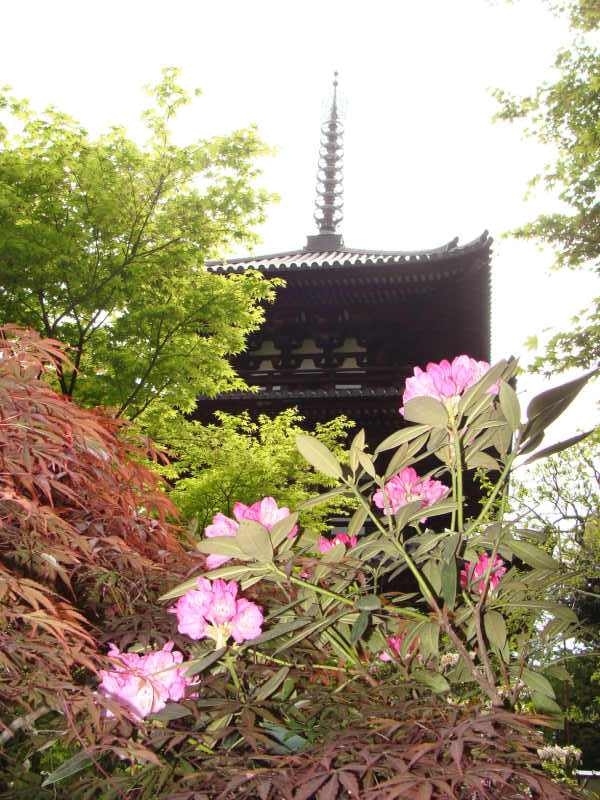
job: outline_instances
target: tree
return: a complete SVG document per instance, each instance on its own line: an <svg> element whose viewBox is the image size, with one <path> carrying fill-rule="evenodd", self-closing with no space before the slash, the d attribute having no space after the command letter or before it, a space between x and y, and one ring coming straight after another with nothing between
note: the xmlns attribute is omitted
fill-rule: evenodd
<svg viewBox="0 0 600 800"><path fill-rule="evenodd" d="M333 485L332 479L322 474L316 476L296 449L296 436L303 432L301 426L303 419L295 408L281 412L274 419L261 414L255 422L246 412L238 416L220 412L216 413L217 423L205 426L193 421L182 421L176 413L162 414L160 420L154 419L150 425L158 442L164 444L174 459L164 472L175 485L170 496L180 510L184 519L194 521L201 532L218 511L231 515L235 501L251 504L265 496L273 496L280 505L297 508L319 488ZM316 426L314 433L320 441L340 454L342 445L353 423L343 416ZM302 524L320 531L325 528L327 518L337 515L347 516L352 504L339 499L302 513Z"/></svg>
<svg viewBox="0 0 600 800"><path fill-rule="evenodd" d="M53 391L43 374L57 370L66 359L59 343L20 329L0 329L0 585L0 710L5 723L0 739L3 744L21 727L18 706L34 715L31 721L52 709L64 714L64 698L81 701L83 689L76 670L95 670L103 664L97 639L102 635L113 637L124 615L134 636L154 636L149 604L164 584L185 573L193 561L182 547L180 533L169 521L176 511L164 493L160 477L139 462L144 452L116 435L123 424L99 412L84 409Z"/></svg>
<svg viewBox="0 0 600 800"><path fill-rule="evenodd" d="M600 265L600 205L597 200L600 183L600 53L591 35L600 28L600 11L595 0L572 0L566 3L549 3L556 13L567 13L575 35L570 45L557 54L554 65L558 78L540 85L532 96L515 98L502 91L495 92L501 107L497 117L507 121L523 120L527 125L526 134L554 147L556 154L555 162L547 166L543 174L535 175L531 182L534 187L540 184L552 191L556 191L566 210L542 215L513 232L519 238L538 240L552 247L556 255L556 267L574 269L588 268L597 269ZM545 354L534 360L533 369L539 372L561 371L573 367L586 368L596 365L600 356L600 298L596 297L574 320L570 330L556 333L550 340Z"/></svg>
<svg viewBox="0 0 600 800"><path fill-rule="evenodd" d="M224 277L207 270L203 262L231 244L252 240L251 227L262 220L268 194L253 187L257 172L255 160L266 151L253 128L180 147L171 140L170 123L190 98L178 84L176 70L168 69L151 92L155 104L142 115L149 135L142 147L126 136L125 129L116 126L94 140L78 122L53 108L36 115L27 102L0 92L0 109L7 119L0 129L0 319L28 326L69 345L72 363L60 363L57 376L61 391L87 405L113 406L115 415L134 418L156 401L190 411L199 393L209 395L241 385L226 357L243 349L247 334L262 322L261 302L272 298L273 285L256 273Z"/></svg>
<svg viewBox="0 0 600 800"><path fill-rule="evenodd" d="M595 767L600 751L600 736L596 733L600 717L600 660L598 653L600 642L600 433L596 432L579 444L536 465L526 482L514 481L512 502L514 510L529 529L536 530L559 561L564 575L572 577L559 588L557 599L574 610L583 626L576 635L577 647L573 647L573 640L561 643L557 649L548 646L556 643L549 637L539 637L541 660L556 665L550 668L549 677L557 676L552 680L565 714L564 729L560 738L565 744L575 744L583 750L583 767Z"/></svg>

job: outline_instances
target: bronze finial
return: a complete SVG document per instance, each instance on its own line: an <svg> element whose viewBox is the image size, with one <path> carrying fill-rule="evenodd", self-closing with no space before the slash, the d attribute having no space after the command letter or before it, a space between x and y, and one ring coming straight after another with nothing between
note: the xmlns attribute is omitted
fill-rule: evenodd
<svg viewBox="0 0 600 800"><path fill-rule="evenodd" d="M343 127L338 117L337 100L338 72L334 71L333 95L329 119L322 125L317 180L317 195L314 218L320 234L337 234L337 228L342 220L343 198L342 169L343 149L342 145Z"/></svg>

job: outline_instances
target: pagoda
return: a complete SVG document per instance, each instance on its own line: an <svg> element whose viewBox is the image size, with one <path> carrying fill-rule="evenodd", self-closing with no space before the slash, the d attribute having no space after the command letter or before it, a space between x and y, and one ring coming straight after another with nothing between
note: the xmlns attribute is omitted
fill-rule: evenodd
<svg viewBox="0 0 600 800"><path fill-rule="evenodd" d="M346 247L341 232L343 203L342 192L343 128L338 109L336 72L330 114L322 129L318 169L315 217L318 233L309 236L303 249L210 263L208 267L221 274L240 273L249 269L286 280L273 305L266 309L266 319L260 331L249 338L247 350L235 359L236 370L248 384L258 387L258 392L234 392L199 401L197 417L208 422L214 410L275 414L289 407L297 407L309 426L344 413L367 431L370 442L377 442L399 427L402 421L398 411L404 382L415 366L465 353L479 360L490 360L490 260L492 240L486 231L475 240L461 246L456 239L433 249L388 251Z"/></svg>

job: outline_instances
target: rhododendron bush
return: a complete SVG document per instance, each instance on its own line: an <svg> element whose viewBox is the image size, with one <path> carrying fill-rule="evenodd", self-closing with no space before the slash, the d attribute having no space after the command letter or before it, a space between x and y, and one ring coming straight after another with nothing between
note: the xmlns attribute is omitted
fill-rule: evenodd
<svg viewBox="0 0 600 800"><path fill-rule="evenodd" d="M530 402L524 416L512 385L517 363L505 360L491 367L463 355L415 370L398 402L398 430L377 446L370 448L364 431L358 432L341 460L316 438L300 434L297 446L307 461L336 484L304 504L307 508L340 496L352 498L357 509L345 528L326 535L303 526L298 514L269 497L233 506L233 518L219 511L189 554L186 580L174 578L158 603L145 591L153 631L116 624L95 653L101 672L85 671L78 680L94 691L95 711L67 708L64 730L72 751L38 788L72 797L160 797L187 800L236 797L298 800L348 798L458 798L462 800L570 797L569 790L551 781L539 764L540 729L561 714L551 684L531 656L531 633L559 643L574 633L578 623L571 610L550 601L552 587L567 579L533 535L505 517L503 499L510 473L520 465L570 443L539 449L546 428L572 401L588 377L545 392ZM464 487L473 470L486 470L492 483L476 515L469 516ZM170 570L180 556L157 536L155 554L163 551Z"/></svg>

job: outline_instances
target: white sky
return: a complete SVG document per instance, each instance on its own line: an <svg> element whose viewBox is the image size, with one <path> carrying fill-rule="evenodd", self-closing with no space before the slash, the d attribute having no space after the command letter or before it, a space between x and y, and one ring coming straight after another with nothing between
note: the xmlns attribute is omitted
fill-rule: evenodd
<svg viewBox="0 0 600 800"><path fill-rule="evenodd" d="M488 91L494 86L525 94L550 75L554 52L568 40L565 24L551 16L542 0L520 0L511 5L500 0L308 0L293 2L281 0L102 0L3 0L0 80L39 107L50 103L77 117L95 134L113 123L124 123L134 131L145 99L140 87L157 80L161 66L180 66L186 85L203 87L204 95L184 114L178 134L192 140L256 122L263 139L277 150L273 158L265 160L263 184L280 195L280 203L271 208L258 251L266 253L303 247L307 233L314 233L312 219L320 125L328 109L333 69L339 70L345 128L345 209L342 230L347 246L386 249L431 248L458 236L464 243L488 228L495 238L493 292L493 358L526 353L523 340L553 325L565 326L571 314L585 305L595 287L590 276L566 272L549 276L551 253L540 253L533 244L500 239L502 233L557 204L546 198L523 202L527 181L551 154L521 138L517 127L490 121L496 106ZM592 424L594 388L589 390L563 433Z"/></svg>

